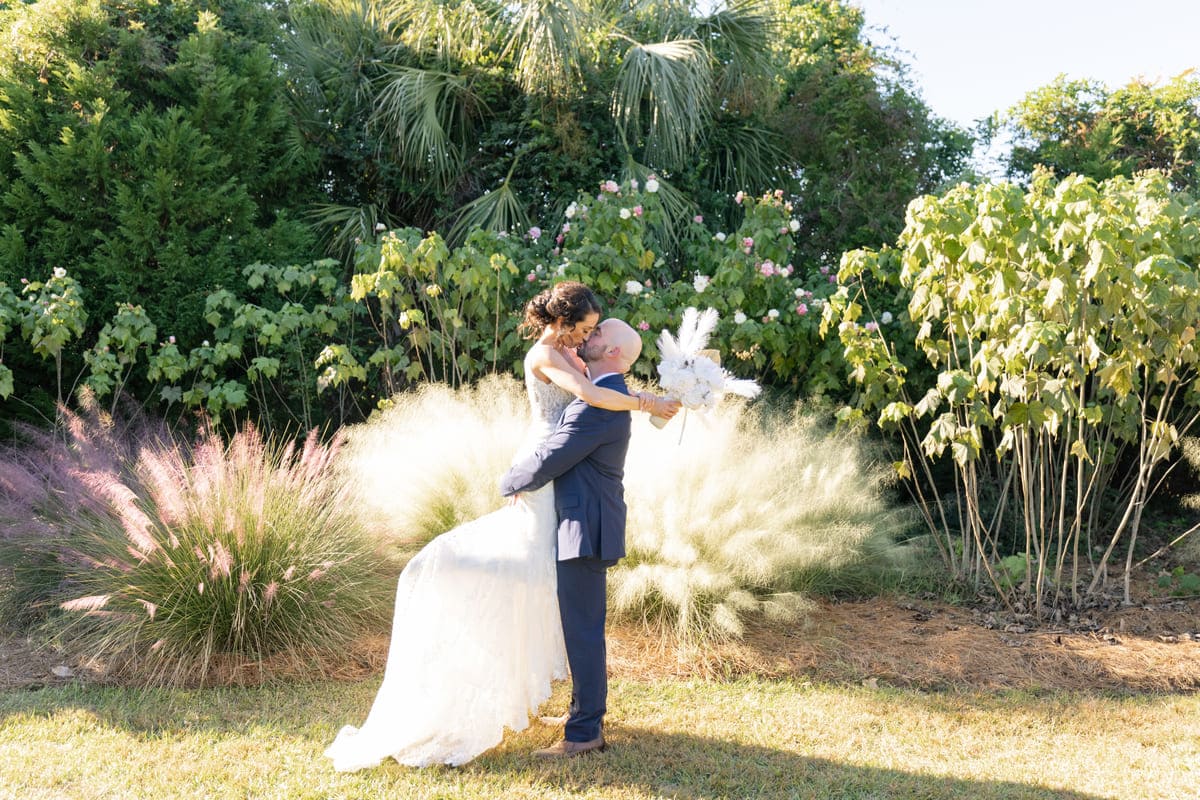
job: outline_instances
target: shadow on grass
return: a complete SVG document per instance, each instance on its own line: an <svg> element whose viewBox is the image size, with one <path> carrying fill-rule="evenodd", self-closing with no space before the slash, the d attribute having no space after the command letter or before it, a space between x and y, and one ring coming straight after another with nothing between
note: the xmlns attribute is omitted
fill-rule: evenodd
<svg viewBox="0 0 1200 800"><path fill-rule="evenodd" d="M908 798L929 800L1099 800L1097 795L1001 780L976 780L923 774L901 770L851 764L787 750L731 742L692 734L668 733L623 726L611 731L609 749L604 753L548 763L533 758L528 751L491 753L465 768L473 772L511 773L514 780L578 794L592 793L604 787L629 789L675 800L715 800L719 798L761 798L765 800L885 800Z"/></svg>
<svg viewBox="0 0 1200 800"><path fill-rule="evenodd" d="M583 796L600 798L655 797L679 800L755 799L772 800L959 800L1099 800L1096 795L1004 780L967 779L855 764L805 754L784 729L778 747L743 744L689 733L669 733L616 723L609 732L609 751L551 763L534 758L531 751L554 741L559 730L534 723L526 732L508 735L501 746L464 767L415 770L392 763L348 777L335 774L320 754L337 727L373 694L373 686L319 684L314 686L180 692L74 688L0 693L0 721L16 716L48 719L62 712L88 715L102 726L125 730L138 737L146 748L155 748L163 733L196 732L213 741L239 736L275 742L290 740L303 754L294 768L323 776L336 797L353 797L364 779L375 789L404 791L415 785L437 797Z"/></svg>

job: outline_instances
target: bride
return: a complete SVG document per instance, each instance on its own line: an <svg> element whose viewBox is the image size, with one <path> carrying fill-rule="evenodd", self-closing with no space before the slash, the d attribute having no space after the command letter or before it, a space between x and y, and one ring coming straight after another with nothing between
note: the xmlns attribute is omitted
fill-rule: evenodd
<svg viewBox="0 0 1200 800"><path fill-rule="evenodd" d="M325 752L340 772L376 766L389 756L404 765L462 764L500 743L505 727L518 731L527 727L529 716L550 696L551 680L566 678L566 660L556 594L555 545L556 518L552 484L522 496L525 500L460 526L434 539L407 564L399 578L389 653L383 682L362 728L345 726ZM594 406L616 411L642 410L670 418L679 403L642 392L632 396L591 384L575 351L598 324L601 309L593 291L579 282L561 282L529 301L521 327L534 341L523 362L533 424L517 458L533 450L554 428L564 406L577 397Z"/></svg>

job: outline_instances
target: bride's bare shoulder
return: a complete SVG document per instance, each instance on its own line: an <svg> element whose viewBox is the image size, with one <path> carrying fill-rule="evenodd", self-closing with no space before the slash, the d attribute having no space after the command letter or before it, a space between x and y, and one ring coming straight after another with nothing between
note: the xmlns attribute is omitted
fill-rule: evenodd
<svg viewBox="0 0 1200 800"><path fill-rule="evenodd" d="M548 345L535 342L529 348L524 359L526 366L532 365L549 364L554 356L554 349Z"/></svg>

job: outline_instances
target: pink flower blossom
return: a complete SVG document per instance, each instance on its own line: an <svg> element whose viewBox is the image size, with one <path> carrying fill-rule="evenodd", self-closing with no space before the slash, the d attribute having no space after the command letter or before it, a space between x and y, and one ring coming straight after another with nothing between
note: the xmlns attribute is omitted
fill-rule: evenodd
<svg viewBox="0 0 1200 800"><path fill-rule="evenodd" d="M793 266L789 264L780 271L784 276L791 276L794 270Z"/></svg>
<svg viewBox="0 0 1200 800"><path fill-rule="evenodd" d="M752 248L754 244L753 238L749 237L745 237L742 241L742 246L745 248Z"/></svg>
<svg viewBox="0 0 1200 800"><path fill-rule="evenodd" d="M775 264L769 259L762 262L760 266L760 270L763 276L769 277L775 274Z"/></svg>
<svg viewBox="0 0 1200 800"><path fill-rule="evenodd" d="M693 222L698 224L703 223L703 216L699 214L698 214L693 217Z"/></svg>
<svg viewBox="0 0 1200 800"><path fill-rule="evenodd" d="M738 191L734 197L735 203L740 205L743 201L745 196L743 191Z"/></svg>
<svg viewBox="0 0 1200 800"><path fill-rule="evenodd" d="M564 236L560 233L561 234L557 235L555 240L556 244L560 245L562 244L564 240Z"/></svg>
<svg viewBox="0 0 1200 800"><path fill-rule="evenodd" d="M873 321L868 321L864 326L865 330L873 332L878 330L879 327L877 322Z"/></svg>
<svg viewBox="0 0 1200 800"><path fill-rule="evenodd" d="M643 216L643 210L642 206L638 205L633 207L633 212L634 216L639 217Z"/></svg>
<svg viewBox="0 0 1200 800"><path fill-rule="evenodd" d="M830 267L828 266L824 266L824 265L820 267L819 271L824 275L828 275L830 271Z"/></svg>
<svg viewBox="0 0 1200 800"><path fill-rule="evenodd" d="M602 189L603 191L615 194L619 191L619 185L613 180L606 180L602 185Z"/></svg>
<svg viewBox="0 0 1200 800"><path fill-rule="evenodd" d="M561 229L561 233L565 234L571 231L571 225L568 221L568 223L564 223Z"/></svg>
<svg viewBox="0 0 1200 800"><path fill-rule="evenodd" d="M796 313L801 316L807 315L808 311L807 304L802 303L796 306Z"/></svg>
<svg viewBox="0 0 1200 800"><path fill-rule="evenodd" d="M538 279L534 272L529 272L526 278L528 282L534 282Z"/></svg>
<svg viewBox="0 0 1200 800"><path fill-rule="evenodd" d="M542 233L541 229L536 226L532 226L528 232L528 236L530 239L535 241L539 239Z"/></svg>
<svg viewBox="0 0 1200 800"><path fill-rule="evenodd" d="M650 326L649 323L643 320L644 321L639 322L637 326L638 330L644 331L649 330Z"/></svg>
<svg viewBox="0 0 1200 800"><path fill-rule="evenodd" d="M828 282L831 283L836 283L837 281L837 276L831 273L828 277Z"/></svg>
<svg viewBox="0 0 1200 800"><path fill-rule="evenodd" d="M173 345L176 344L176 336L172 335L168 337L168 342Z"/></svg>

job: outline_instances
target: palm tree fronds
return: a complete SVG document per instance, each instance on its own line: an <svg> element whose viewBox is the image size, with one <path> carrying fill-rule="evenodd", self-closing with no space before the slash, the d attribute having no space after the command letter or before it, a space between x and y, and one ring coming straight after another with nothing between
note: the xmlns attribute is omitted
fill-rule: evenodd
<svg viewBox="0 0 1200 800"><path fill-rule="evenodd" d="M773 73L771 48L767 46L778 30L778 20L766 0L739 0L697 21L695 36L706 44L715 62L720 65L716 91L726 101L740 108L746 108L757 102L768 102L774 92L769 91L768 77Z"/></svg>
<svg viewBox="0 0 1200 800"><path fill-rule="evenodd" d="M447 186L461 164L463 144L470 133L468 102L475 101L463 78L449 73L403 66L391 66L386 69L377 98L371 124L382 131L381 140L389 143L404 167L418 174L427 174L440 186Z"/></svg>
<svg viewBox="0 0 1200 800"><path fill-rule="evenodd" d="M319 231L326 244L326 252L346 263L350 262L358 245L374 236L377 224L381 221L388 225L387 215L374 205L354 206L331 204L317 204L304 216Z"/></svg>
<svg viewBox="0 0 1200 800"><path fill-rule="evenodd" d="M667 251L674 251L678 244L680 233L679 227L680 222L691 218L696 212L696 204L660 173L632 159L627 159L621 173L622 182L627 182L636 178L643 187L648 177L653 174L659 184L657 196L663 210L660 223L650 226L653 233Z"/></svg>
<svg viewBox="0 0 1200 800"><path fill-rule="evenodd" d="M768 129L740 119L728 119L714 131L712 142L715 159L708 171L710 184L716 191L733 192L741 189L756 192L777 186L795 168L792 160L783 147L778 134Z"/></svg>
<svg viewBox="0 0 1200 800"><path fill-rule="evenodd" d="M399 33L399 46L421 53L434 55L440 64L473 63L495 44L497 10L493 7L479 5L471 0L393 0L384 7L384 18L390 27Z"/></svg>
<svg viewBox="0 0 1200 800"><path fill-rule="evenodd" d="M588 16L582 7L573 0L526 0L516 5L516 14L504 55L516 57L515 78L526 92L551 96L571 96L578 88L586 56L582 34L589 26Z"/></svg>
<svg viewBox="0 0 1200 800"><path fill-rule="evenodd" d="M447 239L452 245L462 241L468 232L478 228L501 232L528 229L530 222L524 206L517 197L508 179L498 188L487 192L459 209L456 213L457 219L448 234Z"/></svg>
<svg viewBox="0 0 1200 800"><path fill-rule="evenodd" d="M627 143L644 141L648 158L669 167L678 167L686 162L711 116L711 65L706 50L697 39L678 39L648 44L635 44L627 50L618 71L611 104L613 116Z"/></svg>

